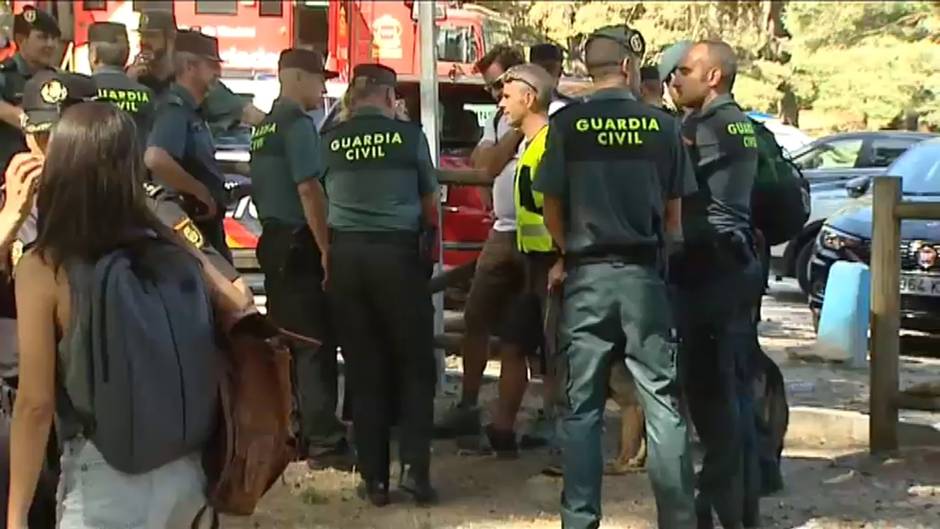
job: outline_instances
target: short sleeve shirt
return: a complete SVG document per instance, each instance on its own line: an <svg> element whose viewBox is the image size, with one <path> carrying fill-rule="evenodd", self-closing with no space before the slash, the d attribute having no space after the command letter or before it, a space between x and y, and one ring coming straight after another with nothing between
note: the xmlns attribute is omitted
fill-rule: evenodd
<svg viewBox="0 0 940 529"><path fill-rule="evenodd" d="M751 223L750 199L754 180L757 174L758 150L753 125L729 94L717 98L700 111L687 116L683 123L683 135L690 146L690 153L699 185L699 191L683 202L683 232L686 242L709 241L717 234L750 229Z"/></svg>
<svg viewBox="0 0 940 529"><path fill-rule="evenodd" d="M514 178L518 158L522 151L523 147L521 143L515 155L504 167L494 181L492 190L495 221L493 227L494 231L509 232L516 230L516 220L515 207L513 198ZM488 120L484 127L484 131L480 143L494 144L505 135L512 131L507 117L500 112L499 119Z"/></svg>
<svg viewBox="0 0 940 529"><path fill-rule="evenodd" d="M421 223L421 198L437 191L438 186L427 140L419 126L384 116L378 109L362 108L349 119L324 129L321 149L324 166L323 179L329 205L328 223L332 229L340 231L419 231Z"/></svg>
<svg viewBox="0 0 940 529"><path fill-rule="evenodd" d="M215 200L223 204L225 195L223 174L215 160L215 148L211 133L206 123L199 113L195 100L187 90L174 83L160 101L153 126L148 141L148 145L163 149L189 173L207 187Z"/></svg>
<svg viewBox="0 0 940 529"><path fill-rule="evenodd" d="M262 222L274 220L289 225L303 226L307 223L297 187L301 183L320 178L322 171L320 154L321 140L312 120L296 102L278 98L274 103L271 111L261 123L253 130L251 142L251 163L252 197Z"/></svg>
<svg viewBox="0 0 940 529"><path fill-rule="evenodd" d="M696 188L692 169L680 137L679 123L666 113L638 102L628 90L604 88L583 102L572 103L552 117L546 141L546 148L535 179L534 189L546 195L560 199L565 207L567 253L586 254L612 252L624 247L661 244L664 237L665 201L693 193Z"/></svg>

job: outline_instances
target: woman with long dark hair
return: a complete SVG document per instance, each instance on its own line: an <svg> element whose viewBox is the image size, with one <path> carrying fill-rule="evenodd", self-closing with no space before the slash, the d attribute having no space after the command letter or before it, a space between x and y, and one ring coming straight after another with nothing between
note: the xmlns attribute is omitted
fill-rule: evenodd
<svg viewBox="0 0 940 529"><path fill-rule="evenodd" d="M250 301L215 269L155 217L147 207L142 184L144 176L141 148L131 117L107 103L83 103L69 108L52 132L37 198L38 236L35 247L23 256L16 270L16 292L20 349L19 388L13 415L8 528L26 528L26 518L44 456L49 431L63 392L60 361L65 338L70 335L76 303L71 298L69 263L78 262L92 264L122 246L144 236L172 242L200 260L211 300L220 318L236 318L250 306ZM111 467L90 441L74 445L75 439L65 439L66 446L80 447L63 454L63 465L80 470L80 476L63 473L60 488L64 494L60 525L63 529L108 526L149 529L187 527L204 503L205 479L196 453L144 474L128 475Z"/></svg>

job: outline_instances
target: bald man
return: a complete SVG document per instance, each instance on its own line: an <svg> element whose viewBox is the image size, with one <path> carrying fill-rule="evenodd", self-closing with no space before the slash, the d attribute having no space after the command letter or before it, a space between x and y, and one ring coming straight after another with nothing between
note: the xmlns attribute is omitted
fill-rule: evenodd
<svg viewBox="0 0 940 529"><path fill-rule="evenodd" d="M647 420L649 436L649 474L657 504L658 528L690 528L694 519L692 470L685 418L678 411L679 386L676 368L675 328L662 268L665 241L676 241L681 235L680 198L695 191L694 173L682 143L677 121L667 113L638 101L640 77L639 67L646 46L640 32L624 26L608 26L590 35L586 47L586 64L597 91L584 101L570 104L553 117L547 133L546 148L532 189L544 195L544 220L560 255L549 275L549 288L563 292L558 349L567 369L566 397L570 407L563 420L563 465L562 526L567 529L597 529L601 519L602 450L601 433L611 360L619 356L633 377Z"/></svg>
<svg viewBox="0 0 940 529"><path fill-rule="evenodd" d="M680 352L686 374L683 378L693 421L706 450L695 503L699 529L713 528L713 509L725 529L756 526L759 517L756 436L753 406L753 345L757 339L752 317L753 306L761 291L761 267L755 251L751 220L750 195L759 157L753 126L730 94L738 71L735 53L728 44L718 41L705 41L692 44L678 64L672 82L678 105L692 110L683 122L683 138L690 150L700 192L683 200L682 223L685 242L683 251L669 265L677 290L676 313L682 338Z"/></svg>

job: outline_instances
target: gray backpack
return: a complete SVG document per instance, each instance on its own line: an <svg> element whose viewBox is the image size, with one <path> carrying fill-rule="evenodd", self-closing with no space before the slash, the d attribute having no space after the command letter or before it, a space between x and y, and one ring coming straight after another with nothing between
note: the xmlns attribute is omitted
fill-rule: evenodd
<svg viewBox="0 0 940 529"><path fill-rule="evenodd" d="M212 309L199 262L182 247L149 236L105 255L94 264L73 262L66 264L72 295L72 322L60 353L64 370L61 375L69 409L83 436L91 441L112 467L127 474L142 474L204 448L216 426L221 363L215 340Z"/></svg>

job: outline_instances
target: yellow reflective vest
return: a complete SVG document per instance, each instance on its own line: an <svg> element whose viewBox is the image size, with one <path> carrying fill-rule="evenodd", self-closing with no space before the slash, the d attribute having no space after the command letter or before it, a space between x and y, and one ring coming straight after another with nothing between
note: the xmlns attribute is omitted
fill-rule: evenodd
<svg viewBox="0 0 940 529"><path fill-rule="evenodd" d="M544 198L542 194L533 190L533 185L539 165L545 151L548 126L546 125L528 142L524 151L517 163L515 177L514 198L516 210L517 234L517 242L519 250L524 253L549 252L553 251L553 240L544 224L543 211Z"/></svg>

